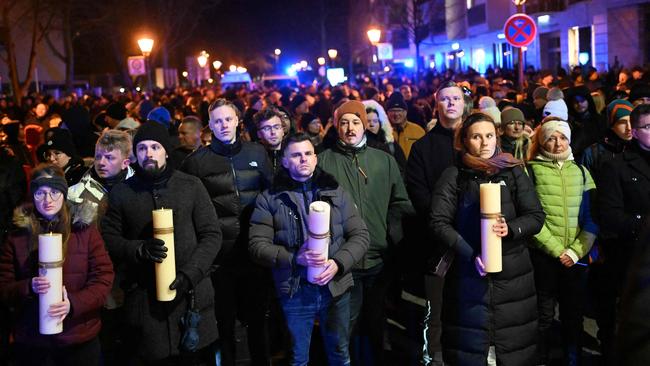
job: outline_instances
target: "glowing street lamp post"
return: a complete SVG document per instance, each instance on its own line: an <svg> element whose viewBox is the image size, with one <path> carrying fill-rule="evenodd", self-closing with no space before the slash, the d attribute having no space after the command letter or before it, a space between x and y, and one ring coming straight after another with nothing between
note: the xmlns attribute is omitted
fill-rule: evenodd
<svg viewBox="0 0 650 366"><path fill-rule="evenodd" d="M147 76L147 87L149 92L153 91L152 90L151 76L150 63L149 57L151 53L153 48L154 40L149 38L145 38L137 40L137 42L145 61L145 64Z"/></svg>
<svg viewBox="0 0 650 366"><path fill-rule="evenodd" d="M278 69L279 57L282 51L278 48L277 47L274 51L274 55L275 65L276 73Z"/></svg>
<svg viewBox="0 0 650 366"><path fill-rule="evenodd" d="M376 63L375 57L375 49L377 49L377 60L378 58L378 50L377 45L379 42L381 38L381 30L377 27L373 26L367 31L367 35L370 42L372 46L371 45L371 49L372 59L373 63ZM377 82L377 86L378 88L380 84L379 73L378 71L376 75Z"/></svg>
<svg viewBox="0 0 650 366"><path fill-rule="evenodd" d="M206 51L201 51L201 52L197 58L197 61L200 68L197 71L197 86L201 87L201 73L204 69L204 68L207 64L208 63L209 55Z"/></svg>
<svg viewBox="0 0 650 366"><path fill-rule="evenodd" d="M327 53L330 59L331 67L334 67L335 65L335 60L338 54L338 51L335 49L328 49Z"/></svg>

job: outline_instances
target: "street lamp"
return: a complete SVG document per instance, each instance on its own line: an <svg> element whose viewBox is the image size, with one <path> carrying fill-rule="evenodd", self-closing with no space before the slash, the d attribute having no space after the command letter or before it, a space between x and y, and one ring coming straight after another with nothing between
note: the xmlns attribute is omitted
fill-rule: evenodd
<svg viewBox="0 0 650 366"><path fill-rule="evenodd" d="M151 53L153 48L154 40L149 38L138 39L137 43L145 60L145 64L147 76L147 80L148 90L152 91L151 74L149 62L149 57Z"/></svg>
<svg viewBox="0 0 650 366"><path fill-rule="evenodd" d="M234 72L237 70L237 66L235 65L230 65L229 67L229 71Z"/></svg>
<svg viewBox="0 0 650 366"><path fill-rule="evenodd" d="M222 65L222 62L218 60L215 60L212 64L215 70L219 70Z"/></svg>
<svg viewBox="0 0 650 366"><path fill-rule="evenodd" d="M278 69L278 67L279 57L282 52L279 48L277 48L274 50L274 54L275 66L276 72Z"/></svg>
<svg viewBox="0 0 650 366"><path fill-rule="evenodd" d="M209 54L204 50L203 49L197 58L197 61L200 68L197 71L197 86L201 86L201 72L203 72L204 67L208 64Z"/></svg>
<svg viewBox="0 0 650 366"><path fill-rule="evenodd" d="M317 59L317 63L321 66L325 65L326 61L324 57L318 57Z"/></svg>
<svg viewBox="0 0 650 366"><path fill-rule="evenodd" d="M328 49L327 53L331 61L332 66L336 66L334 64L336 58L338 54L338 51L335 49Z"/></svg>
<svg viewBox="0 0 650 366"><path fill-rule="evenodd" d="M376 27L372 27L367 31L367 35L370 42L373 46L376 46L379 42L381 38L381 30Z"/></svg>

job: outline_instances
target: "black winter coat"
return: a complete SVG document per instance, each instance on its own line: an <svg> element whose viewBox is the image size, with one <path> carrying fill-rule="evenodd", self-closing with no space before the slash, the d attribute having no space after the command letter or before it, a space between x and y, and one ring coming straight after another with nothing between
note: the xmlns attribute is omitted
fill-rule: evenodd
<svg viewBox="0 0 650 366"><path fill-rule="evenodd" d="M273 187L258 196L251 222L249 251L252 259L259 264L272 268L277 296L292 296L299 284L301 274L305 276L306 268L296 263L295 255L308 236L304 229L303 223L307 218L300 217L299 205L304 205L303 201L298 199L303 193L292 194L292 191L301 192L301 183L292 180L283 168L275 178ZM368 231L364 222L357 210L353 198L341 188L332 175L317 168L311 181L315 191L314 199L328 202L331 207L329 258L334 260L339 267L339 271L328 285L333 297L341 295L354 284L350 271L363 257L368 249L370 241Z"/></svg>
<svg viewBox="0 0 650 366"><path fill-rule="evenodd" d="M646 218L650 217L650 153L638 147L638 143L634 143L631 148L627 150L612 160L603 163L602 171L608 173L601 175L598 190L598 196L602 231L617 236L621 244L629 250L638 243L641 232L643 228L642 224Z"/></svg>
<svg viewBox="0 0 650 366"><path fill-rule="evenodd" d="M198 179L178 171L166 170L161 177L154 181L144 178L139 171L132 177L114 186L109 195L109 208L102 221L102 233L111 258L118 269L121 264L126 271L125 280L120 285L125 291L124 309L127 324L142 333L134 338L142 340L139 349L140 356L147 360L159 359L179 354L179 346L181 337L180 318L188 310L187 296L181 296L170 302L157 302L156 297L154 263L140 261L136 254L138 248L145 240L153 237L152 210L159 208L171 208L173 212L176 272L185 274L189 279L195 292L195 306L201 316L198 331L200 337L199 348L203 348L215 341L218 335L214 310L214 292L209 276L212 264L221 246L221 234L216 216L206 191Z"/></svg>
<svg viewBox="0 0 650 366"><path fill-rule="evenodd" d="M526 242L542 228L545 216L531 181L520 167L508 168L493 176L487 177L482 173L456 166L446 169L436 187L431 203L430 226L433 239L455 252L456 256L447 274L444 290L442 319L443 325L442 343L445 362L452 365L485 365L490 345L494 345L500 365L533 365L536 359L537 327L537 304L533 270ZM502 213L508 225L509 235L502 239L503 271L480 277L473 262L481 249L480 228L479 185L488 181L502 182L501 195Z"/></svg>
<svg viewBox="0 0 650 366"><path fill-rule="evenodd" d="M226 145L213 137L211 145L199 148L185 159L181 167L182 171L199 178L205 187L216 210L223 235L223 248L218 260L219 264L232 265L243 262L247 256L247 245L249 224L256 196L270 185L272 174L271 164L264 148L256 143L243 142L236 140L232 145Z"/></svg>
<svg viewBox="0 0 650 366"><path fill-rule="evenodd" d="M412 270L416 271L416 276L421 275L423 271L431 272L434 263L445 253L440 249L438 244L431 245L429 233L427 229L432 194L436 183L445 169L455 164L457 157L457 153L453 147L454 131L444 128L438 123L435 127L419 140L413 144L408 160L405 177L405 183L409 198L415 208L417 216L404 222L404 231L407 238L406 242L410 244L409 252L411 258L408 262Z"/></svg>

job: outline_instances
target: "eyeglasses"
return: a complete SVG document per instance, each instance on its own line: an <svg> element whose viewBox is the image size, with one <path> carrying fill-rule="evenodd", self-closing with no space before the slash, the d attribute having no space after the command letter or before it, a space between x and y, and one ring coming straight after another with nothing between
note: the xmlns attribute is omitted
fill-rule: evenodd
<svg viewBox="0 0 650 366"><path fill-rule="evenodd" d="M41 190L37 190L33 195L35 201L43 201L48 194L49 196L52 201L56 201L60 199L62 197L63 193L60 191L56 190L52 190L48 192Z"/></svg>
<svg viewBox="0 0 650 366"><path fill-rule="evenodd" d="M58 159L60 156L64 154L63 152L56 150L49 150L43 153L43 155L44 159L48 160L51 158Z"/></svg>
<svg viewBox="0 0 650 366"><path fill-rule="evenodd" d="M266 133L268 133L272 131L270 130L277 131L278 131L282 129L282 125L278 124L277 125L267 126L269 125L259 128L259 130L260 130Z"/></svg>

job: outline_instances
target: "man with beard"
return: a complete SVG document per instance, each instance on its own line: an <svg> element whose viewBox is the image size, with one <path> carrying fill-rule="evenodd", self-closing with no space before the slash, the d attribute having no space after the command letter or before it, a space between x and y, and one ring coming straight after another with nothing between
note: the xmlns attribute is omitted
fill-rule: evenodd
<svg viewBox="0 0 650 366"><path fill-rule="evenodd" d="M251 261L247 251L249 222L256 196L270 184L272 171L268 157L263 147L256 143L242 142L237 133L240 117L240 111L233 103L224 99L217 99L209 108L209 126L213 134L212 143L208 146L199 148L184 160L182 170L201 179L209 193L211 201L215 208L223 231L223 250L216 262L219 266L213 274L212 278L216 293L216 309L221 345L222 365L227 366L234 366L236 358L236 343L235 326L238 316L246 326L252 365L269 365L269 350L267 330L267 310L270 299L267 270Z"/></svg>
<svg viewBox="0 0 650 366"><path fill-rule="evenodd" d="M397 163L391 155L384 151L367 146L365 131L368 125L365 107L361 102L352 100L343 104L334 112L339 138L335 146L319 155L319 165L325 171L333 175L346 192L351 195L370 233L370 245L365 256L351 271L354 281L350 301L350 328L352 332L352 353L353 363L357 365L378 365L384 363L383 348L383 334L385 321L384 304L392 276L393 263L387 260L395 257L390 250L402 240L401 219L403 214L412 213L413 208L408 198Z"/></svg>
<svg viewBox="0 0 650 366"><path fill-rule="evenodd" d="M167 163L167 151L171 151L168 132L163 126L155 122L147 122L139 128L133 140L133 146L137 159L136 172L133 177L115 186L109 196L109 208L102 222L102 233L111 257L116 266L122 266L124 272L121 286L125 290L124 315L129 337L126 341L127 347L132 347L146 363L193 364L201 361L209 363L214 360L214 352L211 346L217 337L214 312L214 295L209 275L212 264L221 246L221 234L215 212L207 192L198 179L171 168ZM169 302L156 301L154 264L162 262L167 256L168 249L164 242L153 237L152 211L161 208L173 210L175 256L166 260L175 260L176 278L168 285L170 290L176 290L176 298ZM187 322L181 322L189 307L200 314L200 321L195 329L200 340L194 345L183 341L182 336L187 330Z"/></svg>
<svg viewBox="0 0 650 366"><path fill-rule="evenodd" d="M270 159L274 175L281 167L281 157L280 153L283 139L285 136L280 113L276 108L268 107L259 111L253 116L253 120L256 126L257 134L259 141L264 147Z"/></svg>

